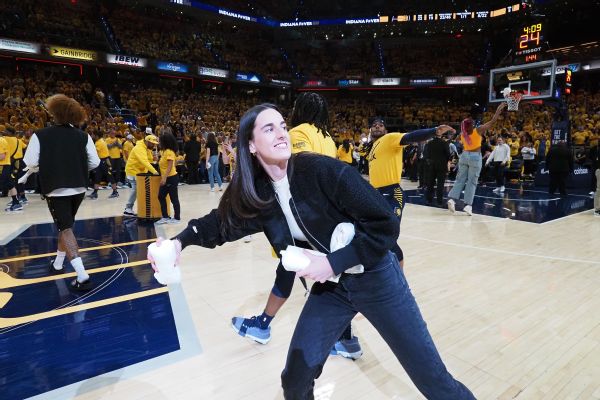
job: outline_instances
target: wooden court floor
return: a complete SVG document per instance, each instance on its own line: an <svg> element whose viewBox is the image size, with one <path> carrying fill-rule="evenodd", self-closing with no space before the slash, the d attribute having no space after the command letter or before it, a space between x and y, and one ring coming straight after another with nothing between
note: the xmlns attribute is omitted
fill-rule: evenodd
<svg viewBox="0 0 600 400"><path fill-rule="evenodd" d="M444 210L409 204L404 212L399 242L405 253L405 272L434 340L450 372L469 387L478 399L600 399L600 220L587 211L543 224L536 224L486 216L453 216ZM192 323L178 335L195 335L201 349L186 357L131 373L138 365L71 385L71 392L59 391L46 393L38 398L64 399L72 397L83 400L100 399L281 399L280 376L293 328L305 299L301 284L296 286L291 297L272 324L273 340L267 345L261 345L237 336L230 326L231 317L241 315L250 316L261 312L273 282L275 263L264 235L256 235L251 243L236 242L213 250L191 247L183 253L181 293ZM354 320L355 333L360 339L365 354L354 362L336 356L330 357L316 386L316 399L423 399L386 345L366 319L359 315ZM31 201L22 214L0 215L0 241L25 225L51 222L45 203L32 194ZM218 204L219 193L210 193L207 185L180 187L183 221L200 216ZM82 219L119 215L128 196L123 189L120 199L108 200L109 191L101 191L97 201L84 201L78 217ZM159 229L159 233L169 236L178 232L183 226L170 225Z"/></svg>

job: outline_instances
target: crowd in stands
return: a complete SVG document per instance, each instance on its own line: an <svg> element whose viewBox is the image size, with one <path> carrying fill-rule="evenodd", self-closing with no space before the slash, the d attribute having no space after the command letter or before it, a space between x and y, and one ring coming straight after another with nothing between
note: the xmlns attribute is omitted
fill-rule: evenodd
<svg viewBox="0 0 600 400"><path fill-rule="evenodd" d="M46 0L42 1L30 0L22 0L18 1L5 1L0 4L0 36L29 40L46 45L53 44L79 47L97 50L108 50L108 45L99 18L99 6L97 2L81 1L75 5L68 0Z"/></svg>
<svg viewBox="0 0 600 400"><path fill-rule="evenodd" d="M113 130L123 141L130 133L136 139L142 138L148 127L153 133L172 132L177 139L180 149L180 171L184 172L185 144L189 139L199 140L202 152L207 132L215 132L220 143L234 138L240 116L252 105L269 99L255 97L242 92L225 94L155 83L120 84L118 92L113 93L113 88L97 86L87 80L60 67L37 66L18 70L2 69L0 77L0 124L14 128L26 141L33 131L42 127L48 122L47 113L35 103L55 93L63 93L76 99L85 107L88 117L87 131L107 135ZM367 137L371 119L376 115L396 121L395 126L401 131L442 124L458 125L461 120L470 114L470 105L445 103L440 100L381 98L371 101L365 97L349 98L333 95L328 98L331 119L330 130L339 145L346 138L358 149L363 139ZM522 103L518 112L506 112L489 133L490 140L488 145L493 146L498 135L503 136L511 151L511 159L521 159L523 148L536 148L536 159L542 159L549 146L550 130L554 109L536 104ZM600 138L600 94L583 92L574 93L569 99L573 144L581 150L580 162L584 163L586 153L590 147L597 145ZM117 114L110 115L109 98L123 108L134 111L137 123L136 127ZM411 146L407 151L407 172L413 177L417 177L414 161L419 159L422 148ZM283 115L289 115L290 107L290 103L281 105ZM481 116L482 120L489 120L492 115L488 112Z"/></svg>

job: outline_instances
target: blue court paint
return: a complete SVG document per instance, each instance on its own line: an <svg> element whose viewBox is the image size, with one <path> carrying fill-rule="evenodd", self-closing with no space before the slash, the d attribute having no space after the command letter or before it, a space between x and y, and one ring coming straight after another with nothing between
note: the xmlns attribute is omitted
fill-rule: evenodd
<svg viewBox="0 0 600 400"><path fill-rule="evenodd" d="M478 186L472 207L475 214L504 218L508 218L533 223L543 223L591 209L593 208L593 199L583 192L573 192L564 197L557 194L551 195L542 188L537 188L531 185L524 184L516 186L507 186L505 192L501 194L494 193L495 186ZM407 203L422 205L426 205L425 191L420 189L404 190ZM452 185L445 187L443 208L447 208L446 202L448 193ZM457 205L457 211L462 210L463 205L461 200Z"/></svg>
<svg viewBox="0 0 600 400"><path fill-rule="evenodd" d="M180 346L168 292L145 297L0 329L0 399L20 399L36 395L105 373L179 350ZM153 278L153 272L149 264L91 274L97 289L86 294L71 292L68 287L70 279L61 279L0 290L14 295L0 311L0 318L14 318L95 301L112 299L116 297L161 287ZM153 224L143 225L134 220L117 217L77 221L74 230L81 247L92 247L107 243L121 243L154 238ZM52 224L40 224L29 228L0 249L0 259L51 252L56 250L56 232ZM81 253L87 269L145 259L147 243L143 243ZM15 278L35 278L49 275L47 268L52 257L3 263L2 270ZM65 261L65 272L71 272L73 268Z"/></svg>

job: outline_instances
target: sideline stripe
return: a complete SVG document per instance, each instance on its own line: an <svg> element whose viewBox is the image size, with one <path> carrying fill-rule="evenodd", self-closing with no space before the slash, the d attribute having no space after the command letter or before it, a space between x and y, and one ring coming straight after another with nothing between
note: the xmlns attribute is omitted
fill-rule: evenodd
<svg viewBox="0 0 600 400"><path fill-rule="evenodd" d="M0 289L5 289L39 283L63 279L76 276L75 272L66 273L57 275L53 275L36 278L24 279L15 278L0 270ZM136 261L91 269L87 269L86 272L91 275L96 273L114 270L129 267L133 267L141 265L149 264L149 260L139 260L141 261Z"/></svg>
<svg viewBox="0 0 600 400"><path fill-rule="evenodd" d="M125 246L152 242L156 241L156 237L152 239L147 239L129 242L97 246L79 249L79 252L83 252L111 248L121 246ZM4 259L0 259L0 263L10 262L42 258L55 255L56 251L51 253L48 253L31 255Z"/></svg>
<svg viewBox="0 0 600 400"><path fill-rule="evenodd" d="M130 294L78 305L36 314L29 315L21 317L9 318L0 318L0 328L5 328L13 326L32 322L57 316L64 315L76 312L95 308L127 301L158 294L168 292L168 288L167 286Z"/></svg>
<svg viewBox="0 0 600 400"><path fill-rule="evenodd" d="M475 246L436 240L410 235L401 234L400 239L405 238L417 240L421 240L433 243L465 248L511 255L540 258L550 260L571 262L576 263L595 264L600 265L600 261L577 259L572 258L556 257L533 254L530 253L516 252L505 250Z"/></svg>

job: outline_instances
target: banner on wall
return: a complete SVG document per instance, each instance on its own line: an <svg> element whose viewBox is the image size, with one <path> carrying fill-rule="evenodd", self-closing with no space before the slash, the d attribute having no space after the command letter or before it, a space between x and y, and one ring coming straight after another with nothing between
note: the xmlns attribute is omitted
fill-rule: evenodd
<svg viewBox="0 0 600 400"><path fill-rule="evenodd" d="M449 76L445 78L445 81L447 85L473 85L477 83L477 77L475 76Z"/></svg>
<svg viewBox="0 0 600 400"><path fill-rule="evenodd" d="M188 65L179 63L164 61L157 61L156 64L156 68L160 70L161 70L184 73L188 73L189 69Z"/></svg>
<svg viewBox="0 0 600 400"><path fill-rule="evenodd" d="M255 83L259 83L262 81L261 80L258 76L258 75L250 73L237 73L236 76L236 80L241 81Z"/></svg>
<svg viewBox="0 0 600 400"><path fill-rule="evenodd" d="M5 50L33 54L40 54L40 45L38 44L22 41L5 38L0 38L0 50Z"/></svg>
<svg viewBox="0 0 600 400"><path fill-rule="evenodd" d="M145 68L147 65L147 59L143 58L125 55L107 54L106 56L108 64L122 65L136 67L141 68Z"/></svg>
<svg viewBox="0 0 600 400"><path fill-rule="evenodd" d="M56 57L74 59L88 61L95 61L99 58L97 52L89 50L82 49L70 48L59 46L51 46L49 50L51 56Z"/></svg>
<svg viewBox="0 0 600 400"><path fill-rule="evenodd" d="M411 78L409 82L410 86L432 86L437 84L439 79L435 78Z"/></svg>
<svg viewBox="0 0 600 400"><path fill-rule="evenodd" d="M198 69L198 73L199 75L215 77L224 78L228 78L229 76L229 71L227 70L220 69L208 67L199 66Z"/></svg>
<svg viewBox="0 0 600 400"><path fill-rule="evenodd" d="M401 78L395 78L389 77L391 78L372 78L370 81L372 86L395 86L400 85L401 81Z"/></svg>

